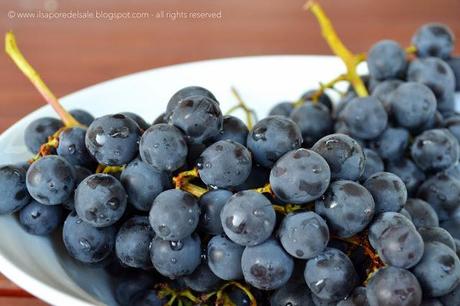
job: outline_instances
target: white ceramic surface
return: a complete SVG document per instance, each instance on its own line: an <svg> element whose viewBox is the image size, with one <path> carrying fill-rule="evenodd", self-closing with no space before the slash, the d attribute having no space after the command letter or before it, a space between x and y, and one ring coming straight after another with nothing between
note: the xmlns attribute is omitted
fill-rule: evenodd
<svg viewBox="0 0 460 306"><path fill-rule="evenodd" d="M95 116L122 111L130 111L138 113L150 122L164 110L171 95L180 88L191 85L199 85L210 89L219 100L223 111L236 103L230 92L230 86L235 86L249 105L257 110L259 117L265 116L272 105L283 100L295 100L306 90L317 86L319 81L328 81L344 71L344 67L337 58L324 56L261 56L224 59L198 62L178 65L141 72L112 80L81 90L62 98L62 103L67 109L80 108L88 110ZM51 304L68 306L79 305L115 305L107 276L101 270L84 267L68 257L60 241L60 232L50 239L32 236L23 231L14 216L0 216L0 272L29 292ZM23 142L23 132L28 123L37 118L44 116L55 116L50 107L45 106L27 116L14 125L0 136L0 164L23 161L30 157Z"/></svg>

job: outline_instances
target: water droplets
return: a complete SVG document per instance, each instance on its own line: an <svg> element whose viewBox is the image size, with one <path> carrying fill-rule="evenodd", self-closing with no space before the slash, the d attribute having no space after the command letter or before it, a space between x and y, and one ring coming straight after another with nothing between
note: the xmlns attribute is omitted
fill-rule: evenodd
<svg viewBox="0 0 460 306"><path fill-rule="evenodd" d="M167 225L163 224L162 224L158 226L158 230L161 235L164 236L168 236L171 232L171 231Z"/></svg>
<svg viewBox="0 0 460 306"><path fill-rule="evenodd" d="M86 239L85 238L81 238L79 241L79 243L82 249L86 251L87 251L91 250L91 246L90 242Z"/></svg>
<svg viewBox="0 0 460 306"><path fill-rule="evenodd" d="M34 219L36 219L40 217L41 215L42 214L38 211L34 211L31 213L31 217Z"/></svg>
<svg viewBox="0 0 460 306"><path fill-rule="evenodd" d="M325 279L321 279L315 282L310 284L314 292L317 293L321 292L323 288L324 288L326 284Z"/></svg>
<svg viewBox="0 0 460 306"><path fill-rule="evenodd" d="M265 213L263 209L255 209L253 212L254 215L258 217L261 217L265 215Z"/></svg>
<svg viewBox="0 0 460 306"><path fill-rule="evenodd" d="M106 203L109 208L113 210L117 210L118 209L120 205L120 201L116 198L112 198Z"/></svg>
<svg viewBox="0 0 460 306"><path fill-rule="evenodd" d="M181 250L183 248L184 244L181 240L177 240L179 241L170 241L170 246L172 250L177 251Z"/></svg>
<svg viewBox="0 0 460 306"><path fill-rule="evenodd" d="M68 150L69 154L75 154L76 150L76 146L73 144L72 144L68 146Z"/></svg>

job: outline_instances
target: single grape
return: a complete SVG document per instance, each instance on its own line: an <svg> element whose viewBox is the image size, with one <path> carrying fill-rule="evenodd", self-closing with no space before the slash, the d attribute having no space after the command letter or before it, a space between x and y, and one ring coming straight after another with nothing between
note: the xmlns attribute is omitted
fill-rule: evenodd
<svg viewBox="0 0 460 306"><path fill-rule="evenodd" d="M201 260L201 242L199 236L195 234L178 241L170 241L164 240L158 237L153 239L150 250L150 254L152 262L156 270L163 275L170 278L176 278L182 276L191 274L199 265Z"/></svg>
<svg viewBox="0 0 460 306"><path fill-rule="evenodd" d="M380 135L386 128L388 120L388 116L383 106L376 97L370 96L366 97L358 97L353 99L348 102L343 110L340 114L340 120L343 120L350 132L351 136L363 139L373 139Z"/></svg>
<svg viewBox="0 0 460 306"><path fill-rule="evenodd" d="M73 194L76 180L76 175L74 167L62 157L50 155L41 158L32 164L27 172L26 178L27 190L34 199L43 204L48 205L55 205L60 204L68 199Z"/></svg>
<svg viewBox="0 0 460 306"><path fill-rule="evenodd" d="M460 263L459 259L454 251L443 243L437 242L425 243L425 249L424 254L420 262L413 268L413 272L419 281L423 290L424 297L439 297L449 293L460 283Z"/></svg>
<svg viewBox="0 0 460 306"><path fill-rule="evenodd" d="M127 193L129 203L133 205L137 209L141 211L149 211L156 196L165 190L169 187L169 176L164 172L159 172L148 164L139 159L135 159L124 168L121 174L120 180L124 187Z"/></svg>
<svg viewBox="0 0 460 306"><path fill-rule="evenodd" d="M113 115L108 115L95 119L88 128L85 140L86 146L89 152L99 163L110 166L118 166L127 164L137 156L138 152L138 145L141 132L136 122L130 118L122 114L117 114Z"/></svg>
<svg viewBox="0 0 460 306"><path fill-rule="evenodd" d="M27 190L26 181L26 170L18 165L4 165L0 167L0 215L10 214L15 212L19 210L29 203L30 199L30 196Z"/></svg>
<svg viewBox="0 0 460 306"><path fill-rule="evenodd" d="M168 121L166 117L165 119L166 114L164 113L160 114L153 122L152 125L154 125L162 123L168 123Z"/></svg>
<svg viewBox="0 0 460 306"><path fill-rule="evenodd" d="M337 306L370 306L370 305L367 298L367 291L366 287L362 287L360 286L358 287L357 287L352 291L350 295L343 300L338 302Z"/></svg>
<svg viewBox="0 0 460 306"><path fill-rule="evenodd" d="M198 171L201 179L206 185L213 186L220 188L226 188L236 186L244 182L248 177L252 168L252 159L250 151L245 147L239 143L228 140L221 140L211 145L204 150L197 162Z"/></svg>
<svg viewBox="0 0 460 306"><path fill-rule="evenodd" d="M197 267L192 274L184 276L183 280L186 286L191 289L197 292L203 293L208 292L215 290L220 286L222 282L220 278L218 277L212 272L205 261Z"/></svg>
<svg viewBox="0 0 460 306"><path fill-rule="evenodd" d="M167 124L158 124L152 126L144 132L140 141L139 149L142 160L152 166L159 171L166 171L171 172L176 170L185 165L188 149L183 133L175 127Z"/></svg>
<svg viewBox="0 0 460 306"><path fill-rule="evenodd" d="M114 296L116 301L122 306L131 306L131 304L138 296L143 295L147 292L151 291L155 284L154 275L151 273L138 270L134 271L129 270L127 271L123 270L123 272L114 284Z"/></svg>
<svg viewBox="0 0 460 306"><path fill-rule="evenodd" d="M221 221L225 234L234 242L246 246L253 246L261 243L268 239L272 233L275 226L276 219L276 215L271 203L265 196L255 191L248 190L239 192L233 195L222 208L220 216Z"/></svg>
<svg viewBox="0 0 460 306"><path fill-rule="evenodd" d="M377 80L384 80L398 78L404 76L407 65L406 54L403 48L396 41L390 40L381 40L374 44L369 51L367 55L367 62L370 76Z"/></svg>
<svg viewBox="0 0 460 306"><path fill-rule="evenodd" d="M363 230L370 222L374 216L375 206L374 200L370 192L361 185L352 181L340 180L332 183L324 195L315 201L315 211L320 215L326 219L331 229L337 236L346 238L354 235Z"/></svg>
<svg viewBox="0 0 460 306"><path fill-rule="evenodd" d="M305 268L304 275L306 283L314 295L315 295L322 299L333 301L338 301L346 297L352 290L354 288L357 281L357 274L349 257L338 249L330 248L326 248L324 251L315 257L308 260Z"/></svg>
<svg viewBox="0 0 460 306"><path fill-rule="evenodd" d="M439 220L437 215L435 211L432 206L428 203L420 199L409 198L406 202L404 207L410 215L413 223L417 228L422 227L435 227L439 226Z"/></svg>
<svg viewBox="0 0 460 306"><path fill-rule="evenodd" d="M270 173L270 183L273 193L280 199L285 202L299 204L307 203L320 197L326 190L331 179L331 172L328 164L322 156L313 151L305 149L298 149L287 153L276 162Z"/></svg>
<svg viewBox="0 0 460 306"><path fill-rule="evenodd" d="M392 96L395 91L400 85L404 83L403 81L395 79L390 79L392 80L386 80L380 83L372 90L371 95L375 97L381 102L384 107L384 108L388 114L392 114L392 108L391 104Z"/></svg>
<svg viewBox="0 0 460 306"><path fill-rule="evenodd" d="M216 97L208 90L202 87L196 86L188 86L190 87L185 87L176 92L170 99L167 105L165 115L166 121L168 121L174 110L178 105L181 101L193 96L201 96L209 98L217 102Z"/></svg>
<svg viewBox="0 0 460 306"><path fill-rule="evenodd" d="M112 253L115 243L116 228L112 226L101 228L96 228L85 222L73 211L69 214L64 223L63 230L63 238L64 244L69 254L74 258L85 263L95 263L100 262L108 257Z"/></svg>
<svg viewBox="0 0 460 306"><path fill-rule="evenodd" d="M365 164L363 173L360 178L360 182L362 182L366 181L369 177L375 173L384 171L384 165L383 161L379 155L373 150L372 149L364 148L363 151L365 159Z"/></svg>
<svg viewBox="0 0 460 306"><path fill-rule="evenodd" d="M64 211L61 205L44 205L34 200L33 200L19 211L19 222L24 229L29 233L35 235L47 235L51 233L55 230L62 225L64 218Z"/></svg>
<svg viewBox="0 0 460 306"><path fill-rule="evenodd" d="M199 228L205 232L212 235L218 235L223 233L223 229L222 224L220 218L220 214L223 207L227 201L233 194L233 193L227 190L221 189L217 189L215 190L211 190L207 192L201 196L198 203L201 211L200 220L198 224Z"/></svg>
<svg viewBox="0 0 460 306"><path fill-rule="evenodd" d="M223 280L234 280L241 279L243 276L241 266L241 259L244 247L233 242L223 235L219 235L211 238L207 247L207 255L209 267L213 273Z"/></svg>
<svg viewBox="0 0 460 306"><path fill-rule="evenodd" d="M332 132L333 128L333 121L329 110L324 104L310 102L306 102L300 106L294 109L290 116L290 118L299 126L303 140L303 146L309 148L322 137Z"/></svg>
<svg viewBox="0 0 460 306"><path fill-rule="evenodd" d="M292 282L292 280L280 288L275 291L272 295L270 299L270 306L315 306L312 300L310 291L306 284Z"/></svg>
<svg viewBox="0 0 460 306"><path fill-rule="evenodd" d="M24 134L24 138L25 144L29 151L35 154L39 152L41 145L47 142L49 137L56 133L59 129L63 127L63 123L59 120L55 118L45 117L36 119L29 124L25 129Z"/></svg>
<svg viewBox="0 0 460 306"><path fill-rule="evenodd" d="M394 212L398 212L404 205L407 199L407 190L402 180L397 176L388 172L380 172L372 175L363 184L372 195L375 202L375 212L377 213L393 211Z"/></svg>
<svg viewBox="0 0 460 306"><path fill-rule="evenodd" d="M115 244L115 250L117 258L124 264L130 267L147 269L152 266L149 249L150 248L150 244L155 235L149 223L148 217L140 216L134 216L123 223L117 234Z"/></svg>
<svg viewBox="0 0 460 306"><path fill-rule="evenodd" d="M409 132L404 128L399 128L387 127L382 133L381 135L374 139L369 142L369 147L377 152L382 159L387 160L397 160L403 157L407 147L409 143Z"/></svg>
<svg viewBox="0 0 460 306"><path fill-rule="evenodd" d="M381 239L382 234L389 228L394 227L411 227L415 230L415 227L411 221L406 217L400 213L392 212L384 212L376 217L371 225L369 229L368 236L369 241L372 247L376 249L378 241Z"/></svg>
<svg viewBox="0 0 460 306"><path fill-rule="evenodd" d="M113 176L106 174L98 173L100 174L94 174L84 179L78 186L75 192L75 199L74 203L76 212L81 219L95 227L104 227L109 226L117 222L123 215L127 206L127 195L121 183Z"/></svg>
<svg viewBox="0 0 460 306"><path fill-rule="evenodd" d="M355 140L348 136L343 134L331 134L322 138L312 146L312 150L321 155L326 160L330 167L331 171L331 178L335 180L343 179L346 180L358 180L364 171L365 163L365 157L362 148Z"/></svg>
<svg viewBox="0 0 460 306"><path fill-rule="evenodd" d="M243 121L236 117L227 115L223 117L223 127L221 131L212 139L216 142L220 140L230 140L239 143L244 146L246 146L247 138L249 132L247 127Z"/></svg>
<svg viewBox="0 0 460 306"><path fill-rule="evenodd" d="M399 160L390 160L386 165L386 171L394 174L398 176L404 183L407 189L408 195L412 195L416 193L419 186L426 179L425 175L415 164L411 159L403 158Z"/></svg>
<svg viewBox="0 0 460 306"><path fill-rule="evenodd" d="M192 235L198 224L200 215L200 210L196 198L190 194L184 191L176 189L171 189L163 192L158 195L153 202L149 215L150 224L158 237L169 241L180 240Z"/></svg>
<svg viewBox="0 0 460 306"><path fill-rule="evenodd" d="M203 96L190 96L180 101L172 112L169 122L184 132L187 142L191 144L202 143L213 138L218 135L219 131L222 130L223 118L221 111L217 102L210 98Z"/></svg>
<svg viewBox="0 0 460 306"><path fill-rule="evenodd" d="M294 109L294 106L292 102L281 102L272 107L268 115L269 116L277 116L290 117L291 114Z"/></svg>
<svg viewBox="0 0 460 306"><path fill-rule="evenodd" d="M245 281L256 288L264 290L272 290L277 289L286 284L292 274L294 265L293 259L286 253L276 240L270 239L256 246L248 246L244 249L241 261L242 269Z"/></svg>
<svg viewBox="0 0 460 306"><path fill-rule="evenodd" d="M370 305L382 305L415 306L420 305L422 300L422 290L416 277L410 271L395 267L385 267L382 268L372 275L367 286L367 298Z"/></svg>
<svg viewBox="0 0 460 306"><path fill-rule="evenodd" d="M460 181L450 176L443 172L439 172L425 181L418 189L417 197L422 199L432 205L436 212L440 221L446 220L458 210L460 206Z"/></svg>
<svg viewBox="0 0 460 306"><path fill-rule="evenodd" d="M258 122L248 134L247 143L248 148L253 154L255 162L265 167L270 168L283 155L287 152L301 147L302 141L301 131L296 123L290 119L279 116L271 116L265 118Z"/></svg>
<svg viewBox="0 0 460 306"><path fill-rule="evenodd" d="M407 79L408 81L421 83L429 87L433 92L437 100L437 108L442 112L450 111L454 110L455 102L454 98L455 82L455 77L452 70L446 62L438 58L430 57L425 58L419 58L412 60L408 68Z"/></svg>
<svg viewBox="0 0 460 306"><path fill-rule="evenodd" d="M454 74L456 82L455 90L458 91L460 91L460 57L456 56L458 57L453 56L446 60L446 61L451 68Z"/></svg>
<svg viewBox="0 0 460 306"><path fill-rule="evenodd" d="M77 126L72 128L68 128L62 131L59 136L59 143L56 151L58 155L64 158L73 165L87 166L91 166L94 162L94 160L86 148L85 141L86 130Z"/></svg>
<svg viewBox="0 0 460 306"><path fill-rule="evenodd" d="M333 103L331 99L327 93L323 92L317 98L317 102L327 107L331 112L334 110ZM303 94L301 98L304 102L313 101L313 97L317 95L317 89L311 89L313 90L309 90Z"/></svg>
<svg viewBox="0 0 460 306"><path fill-rule="evenodd" d="M453 33L450 28L446 25L439 23L427 23L418 28L416 32L412 38L412 44L415 46L417 55L420 57L426 57L431 56L443 58L448 58L453 50L454 46L455 37Z"/></svg>
<svg viewBox="0 0 460 306"><path fill-rule="evenodd" d="M123 112L119 114L121 114L124 115L129 118L136 122L140 129L145 131L147 129L150 127L150 124L149 124L139 115L135 113L131 112Z"/></svg>
<svg viewBox="0 0 460 306"><path fill-rule="evenodd" d="M90 113L85 110L79 109L74 109L69 111L69 113L81 124L88 127L94 120L95 118Z"/></svg>
<svg viewBox="0 0 460 306"><path fill-rule="evenodd" d="M285 217L282 222L278 232L279 239L284 249L293 257L301 259L308 259L316 256L324 250L329 241L329 230L327 225L323 218L314 212L301 212L303 213L290 214Z"/></svg>
<svg viewBox="0 0 460 306"><path fill-rule="evenodd" d="M456 252L456 245L454 239L447 230L444 229L440 227L420 227L422 228L418 228L418 230L423 239L425 243L435 242L436 241L445 244L455 252Z"/></svg>

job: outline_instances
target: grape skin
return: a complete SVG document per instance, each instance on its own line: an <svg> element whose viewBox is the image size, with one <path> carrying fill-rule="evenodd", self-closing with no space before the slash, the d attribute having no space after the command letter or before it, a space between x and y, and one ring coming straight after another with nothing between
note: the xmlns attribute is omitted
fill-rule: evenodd
<svg viewBox="0 0 460 306"><path fill-rule="evenodd" d="M69 111L69 113L81 124L87 127L93 122L95 118L88 112L84 110L80 109L74 109Z"/></svg>
<svg viewBox="0 0 460 306"><path fill-rule="evenodd" d="M332 134L324 137L319 140L313 145L312 150L321 155L326 160L330 167L331 171L331 178L335 180L350 180L354 181L359 179L364 171L365 163L365 157L362 148L355 140L348 136L343 134Z"/></svg>
<svg viewBox="0 0 460 306"><path fill-rule="evenodd" d="M382 133L382 134L368 143L369 147L377 152L382 159L387 160L396 160L401 158L404 154L409 143L409 132L404 128L399 128L387 127Z"/></svg>
<svg viewBox="0 0 460 306"><path fill-rule="evenodd" d="M184 239L192 234L198 225L200 214L200 210L196 198L190 194L184 191L176 189L170 189L159 194L155 199L149 213L150 224L158 237L165 240L172 241Z"/></svg>
<svg viewBox="0 0 460 306"><path fill-rule="evenodd" d="M370 76L377 80L382 80L398 78L404 75L407 65L406 56L405 52L397 42L392 40L381 40L373 45L369 51L367 57L367 62Z"/></svg>
<svg viewBox="0 0 460 306"><path fill-rule="evenodd" d="M185 165L188 152L188 148L183 134L180 130L173 126L166 124L157 124L152 126L144 132L140 141L139 149L142 160L152 166L158 171L164 171L171 172L176 170Z"/></svg>
<svg viewBox="0 0 460 306"><path fill-rule="evenodd" d="M288 151L300 148L303 140L301 132L298 125L290 119L280 116L271 116L265 118L258 122L248 134L247 143L248 149L253 153L254 161L263 166L268 168L272 167L277 160Z"/></svg>
<svg viewBox="0 0 460 306"><path fill-rule="evenodd" d="M418 229L418 230L423 239L425 243L435 242L436 241L445 244L455 252L456 250L456 246L455 242L453 238L449 233L448 231L440 227L422 227Z"/></svg>
<svg viewBox="0 0 460 306"><path fill-rule="evenodd" d="M275 226L276 218L275 212L269 200L263 195L254 191L242 191L233 195L222 208L220 216L221 221L225 234L235 243L245 246L253 246L261 243L268 239L272 233Z"/></svg>
<svg viewBox="0 0 460 306"><path fill-rule="evenodd" d="M460 283L460 261L454 251L444 244L439 242L431 242L425 244L425 249L424 254L420 262L413 268L413 272L419 281L423 290L424 295L428 297L439 297L449 293Z"/></svg>
<svg viewBox="0 0 460 306"><path fill-rule="evenodd" d="M290 281L280 288L275 291L272 295L270 299L270 306L315 306L312 300L310 291L306 284L296 283Z"/></svg>
<svg viewBox="0 0 460 306"><path fill-rule="evenodd" d="M164 240L158 237L152 240L150 251L151 260L155 268L160 274L173 279L182 276L191 274L199 265L201 260L201 242L198 235L194 234L178 241L170 241Z"/></svg>
<svg viewBox="0 0 460 306"><path fill-rule="evenodd" d="M255 246L247 246L243 252L241 261L242 269L245 281L258 289L267 290L273 290L281 287L287 282L292 274L294 265L293 260L283 249L276 240L270 239L263 243Z"/></svg>
<svg viewBox="0 0 460 306"><path fill-rule="evenodd" d="M384 171L384 166L385 168L383 161L377 153L373 150L368 148L364 148L363 151L365 159L365 163L364 170L360 178L360 182L363 182L367 180L371 175L375 173Z"/></svg>
<svg viewBox="0 0 460 306"><path fill-rule="evenodd" d="M192 96L201 96L209 98L217 102L216 98L208 89L198 86L189 86L181 89L176 92L170 99L167 105L165 115L166 121L168 121L172 114L174 110L181 101Z"/></svg>
<svg viewBox="0 0 460 306"><path fill-rule="evenodd" d="M201 211L200 221L198 225L200 229L209 234L214 235L218 235L223 233L223 229L222 224L220 218L220 214L223 207L228 200L233 194L233 193L227 190L221 189L217 189L215 190L211 190L207 192L201 196L198 203Z"/></svg>
<svg viewBox="0 0 460 306"><path fill-rule="evenodd" d="M439 220L437 215L435 211L432 206L428 203L420 199L409 198L406 202L404 207L410 215L413 223L417 228L422 227L435 227L439 226Z"/></svg>
<svg viewBox="0 0 460 306"><path fill-rule="evenodd" d="M407 190L402 180L397 176L388 172L381 172L371 175L363 184L371 194L375 202L375 213L389 212L391 211L396 212L400 211L403 207L407 199Z"/></svg>
<svg viewBox="0 0 460 306"><path fill-rule="evenodd" d="M66 159L70 163L75 166L77 165L84 166L90 166L95 162L89 153L86 148L85 141L86 130L78 127L68 128L62 131L59 136L59 143L56 151L58 155Z"/></svg>
<svg viewBox="0 0 460 306"><path fill-rule="evenodd" d="M453 33L450 28L446 25L439 23L427 23L420 27L412 37L412 43L416 48L417 55L420 57L424 57L433 56L443 58L448 58L452 51L453 51L455 38Z"/></svg>
<svg viewBox="0 0 460 306"><path fill-rule="evenodd" d="M366 287L363 287L359 286L354 289L350 294L350 295L343 300L338 303L337 306L370 306L370 305L367 298L367 291Z"/></svg>
<svg viewBox="0 0 460 306"><path fill-rule="evenodd" d="M241 265L241 259L244 247L233 242L223 235L222 235L212 237L208 244L207 251L208 264L211 271L221 279L226 280L235 280L242 279L243 275Z"/></svg>
<svg viewBox="0 0 460 306"><path fill-rule="evenodd" d="M90 154L101 164L111 166L119 166L127 164L137 156L138 152L138 145L141 132L136 122L130 118L122 114L117 114L113 115L108 115L95 119L88 128L85 139L86 146Z"/></svg>
<svg viewBox="0 0 460 306"><path fill-rule="evenodd" d="M44 118L39 118L33 121L28 125L24 131L24 140L25 144L29 151L35 154L39 152L41 145L47 142L49 137L55 133L61 128L63 127L63 123L59 120L55 118L43 117Z"/></svg>
<svg viewBox="0 0 460 306"><path fill-rule="evenodd" d="M84 221L96 227L105 227L115 224L123 215L127 206L127 195L121 183L111 175L98 173L100 174L94 174L86 178L79 184L75 192L75 202L74 200L75 209L79 217Z"/></svg>
<svg viewBox="0 0 460 306"><path fill-rule="evenodd" d="M304 213L290 214L284 217L278 232L279 239L284 249L293 257L301 259L308 259L316 256L324 250L329 241L329 230L327 225L321 216L313 212L302 212Z"/></svg>
<svg viewBox="0 0 460 306"><path fill-rule="evenodd" d="M236 117L227 115L223 117L223 127L221 131L214 137L213 141L216 142L220 140L231 140L235 142L239 143L244 146L246 146L247 138L249 132L247 127L243 121Z"/></svg>
<svg viewBox="0 0 460 306"><path fill-rule="evenodd" d="M416 306L420 305L422 300L422 290L416 277L410 272L406 270L394 267L386 267L379 270L371 277L367 286L367 297L370 305L381 305Z"/></svg>
<svg viewBox="0 0 460 306"><path fill-rule="evenodd" d="M203 293L212 291L218 288L221 284L221 279L218 277L211 271L206 262L199 265L194 271L194 272L189 275L184 276L183 280L186 286L197 292Z"/></svg>
<svg viewBox="0 0 460 306"><path fill-rule="evenodd" d="M346 297L353 289L357 281L357 275L352 263L348 256L339 250L332 248L326 248L323 252L313 258L308 260L305 268L304 275L306 283L314 295L318 296L319 298L331 301L338 301Z"/></svg>
<svg viewBox="0 0 460 306"><path fill-rule="evenodd" d="M28 204L30 200L30 196L27 190L26 181L26 170L18 166L12 165L4 165L0 167L0 194L2 195L0 198L0 215L4 215L13 213L19 210Z"/></svg>
<svg viewBox="0 0 460 306"><path fill-rule="evenodd" d="M370 192L365 188L359 184L352 181L341 180L331 183L326 193L315 202L315 211L320 215L326 219L331 229L337 236L345 238L353 236L364 229L370 222L373 218L375 209L375 205L374 200Z"/></svg>
<svg viewBox="0 0 460 306"><path fill-rule="evenodd" d="M402 84L404 83L403 81L395 79L390 79L392 80L386 80L380 83L372 90L371 95L375 97L381 102L384 107L385 111L390 115L392 115L392 109L391 100L392 96L397 88Z"/></svg>
<svg viewBox="0 0 460 306"><path fill-rule="evenodd" d="M62 157L50 155L41 158L33 163L28 169L26 177L27 190L34 199L39 202L46 205L55 205L60 204L68 199L73 193L76 181L76 175L74 167Z"/></svg>
<svg viewBox="0 0 460 306"><path fill-rule="evenodd" d="M387 162L386 167L386 171L394 174L400 178L404 183L406 187L408 195L414 195L417 191L420 184L425 181L426 177L423 171L420 170L411 159L403 158L399 160L391 160Z"/></svg>
<svg viewBox="0 0 460 306"><path fill-rule="evenodd" d="M281 102L272 107L268 115L269 116L277 116L290 117L291 114L294 109L294 106L292 102Z"/></svg>
<svg viewBox="0 0 460 306"><path fill-rule="evenodd" d="M207 185L222 188L229 188L243 183L248 177L252 168L252 159L251 154L248 149L239 143L228 140L221 140L207 147L200 156L197 162L197 167L201 180Z"/></svg>
<svg viewBox="0 0 460 306"><path fill-rule="evenodd" d="M280 199L285 202L299 204L303 204L318 198L325 192L331 179L331 172L328 164L324 158L314 151L303 149L299 149L286 153L283 157L279 159L270 172L270 183L273 193Z"/></svg>
<svg viewBox="0 0 460 306"><path fill-rule="evenodd" d="M124 115L129 118L136 122L140 129L144 130L144 131L150 127L150 125L140 116L132 112L123 112L120 114Z"/></svg>
<svg viewBox="0 0 460 306"><path fill-rule="evenodd" d="M43 236L51 233L58 228L63 223L64 217L63 209L61 205L44 205L34 200L33 200L19 211L19 222L24 229L30 234Z"/></svg>

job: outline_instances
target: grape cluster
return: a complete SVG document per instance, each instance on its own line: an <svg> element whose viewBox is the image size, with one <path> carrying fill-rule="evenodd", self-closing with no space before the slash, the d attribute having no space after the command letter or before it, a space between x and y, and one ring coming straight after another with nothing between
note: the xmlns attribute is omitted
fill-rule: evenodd
<svg viewBox="0 0 460 306"><path fill-rule="evenodd" d="M84 110L69 111L81 126L67 127L57 119L43 118L33 121L25 130L25 143L30 151L37 154L30 163L0 166L0 214L18 213L18 221L27 232L34 235L48 235L62 227L62 241L70 256L88 266L106 269L115 279L114 297L122 305L162 305L175 300L186 305L214 303L221 305L304 305L375 306L460 305L460 127L460 116L454 109L455 76L459 76L459 59L452 56L454 36L444 24L426 24L417 31L412 40L416 53L410 55L395 41L383 40L372 46L366 56L370 74L362 77L369 95L363 96L351 86L334 105L324 87L306 92L298 101L281 103L273 107L269 116L251 125L231 115L223 115L217 97L205 88L194 86L181 89L172 96L164 113L151 125L137 114L126 112L94 118Z"/></svg>

